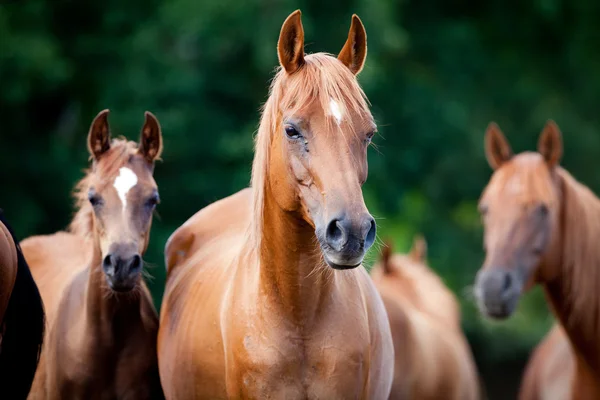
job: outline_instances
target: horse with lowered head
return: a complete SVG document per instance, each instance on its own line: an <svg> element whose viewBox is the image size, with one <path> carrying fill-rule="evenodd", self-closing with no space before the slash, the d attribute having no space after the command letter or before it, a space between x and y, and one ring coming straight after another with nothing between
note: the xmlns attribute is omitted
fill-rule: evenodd
<svg viewBox="0 0 600 400"><path fill-rule="evenodd" d="M488 127L485 140L486 157L494 172L481 197L479 207L483 217L486 258L476 278L475 291L482 313L497 319L507 318L513 313L522 294L535 284L541 284L552 309L572 344L575 360L572 399L591 399L600 398L600 299L597 292L600 285L600 246L596 243L600 233L600 200L585 186L578 182L559 164L563 151L562 136L558 127L553 121L548 121L539 138L538 152L525 152L514 156L509 144L497 125L492 122Z"/></svg>
<svg viewBox="0 0 600 400"><path fill-rule="evenodd" d="M76 195L78 210L67 232L32 237L23 241L23 249L45 302L48 316L48 328L41 360L31 393L30 399L163 399L158 372L156 349L158 317L149 292L142 278L143 262L142 257L148 245L153 212L159 200L158 189L153 177L154 163L161 153L162 141L160 126L156 118L147 111L139 144L120 139L111 140L107 109L94 118L88 136L88 147L93 160L91 168L77 186Z"/></svg>
<svg viewBox="0 0 600 400"><path fill-rule="evenodd" d="M454 296L438 276L427 264L427 245L423 237L416 236L409 254L392 253L392 249L389 244L384 247L381 259L371 270L371 276L384 302L389 319L394 345L395 358L394 377L390 399L421 399L476 400L480 398L480 384L475 364L467 341L461 329L459 304Z"/></svg>
<svg viewBox="0 0 600 400"><path fill-rule="evenodd" d="M365 97L355 77L363 67L366 55L366 33L359 18L354 15L347 41L337 58L327 54L304 55L304 37L300 11L295 11L283 23L278 44L278 53L281 66L272 84L259 127L252 173L252 187L204 208L173 233L166 246L168 277L161 315L158 349L161 380L167 399L275 398L298 399L386 399L390 393L393 371L393 347L385 308L362 263L364 255L375 239L375 222L365 206L361 186L367 178L367 149L376 128Z"/></svg>
<svg viewBox="0 0 600 400"><path fill-rule="evenodd" d="M43 341L45 322L44 306L38 289L34 281L17 239L3 213L0 209L0 386L4 395L12 399L25 399L30 390L38 363Z"/></svg>

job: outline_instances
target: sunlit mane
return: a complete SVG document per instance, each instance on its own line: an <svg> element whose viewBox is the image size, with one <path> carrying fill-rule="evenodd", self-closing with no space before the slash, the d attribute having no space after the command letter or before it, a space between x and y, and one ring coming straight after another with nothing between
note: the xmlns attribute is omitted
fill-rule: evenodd
<svg viewBox="0 0 600 400"><path fill-rule="evenodd" d="M254 216L251 228L251 237L253 248L258 248L262 234L262 221L264 197L264 186L268 170L269 152L273 135L282 130L282 111L294 112L302 109L316 102L320 105L328 117L328 121L331 126L330 130L337 125L336 115L331 115L331 102L335 101L342 110L351 111L365 117L372 118L367 100L355 77L349 69L336 58L328 54L318 53L306 56L304 65L297 71L290 75L279 67L270 89L270 96L264 106L260 124L256 138L255 151L252 172L253 204ZM354 132L351 119L346 117L350 132Z"/></svg>
<svg viewBox="0 0 600 400"><path fill-rule="evenodd" d="M93 210L88 199L88 190L90 185L90 181L94 175L105 177L110 180L114 180L120 168L127 164L130 160L130 156L136 153L138 147L137 143L123 139L113 139L110 150L102 155L100 162L97 162L95 166L85 171L86 176L76 184L73 195L74 195L76 212L72 221L69 226L68 230L73 233L83 236L87 236L91 234L93 230Z"/></svg>

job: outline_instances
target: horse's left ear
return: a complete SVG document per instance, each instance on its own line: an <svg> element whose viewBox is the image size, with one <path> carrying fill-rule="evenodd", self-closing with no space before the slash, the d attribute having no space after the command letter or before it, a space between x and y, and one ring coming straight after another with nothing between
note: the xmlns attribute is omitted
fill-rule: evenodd
<svg viewBox="0 0 600 400"><path fill-rule="evenodd" d="M338 58L343 64L347 66L354 75L359 74L363 68L366 59L367 51L367 42L366 31L363 24L358 16L355 13L352 17L352 21L347 40L339 54Z"/></svg>
<svg viewBox="0 0 600 400"><path fill-rule="evenodd" d="M410 251L410 255L414 260L422 262L426 261L427 253L427 244L423 236L419 234L415 236L412 247Z"/></svg>
<svg viewBox="0 0 600 400"><path fill-rule="evenodd" d="M146 110L145 115L145 121L141 132L139 144L139 151L149 163L153 163L158 158L159 158L162 152L162 137L161 128L157 118L150 112Z"/></svg>
<svg viewBox="0 0 600 400"><path fill-rule="evenodd" d="M551 168L559 164L562 157L563 151L562 135L558 126L553 120L548 120L538 140L538 151L544 158L546 162Z"/></svg>

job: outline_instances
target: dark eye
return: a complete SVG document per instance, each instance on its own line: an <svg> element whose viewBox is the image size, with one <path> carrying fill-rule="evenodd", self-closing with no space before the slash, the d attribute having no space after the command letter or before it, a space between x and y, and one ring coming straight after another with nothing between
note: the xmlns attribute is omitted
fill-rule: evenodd
<svg viewBox="0 0 600 400"><path fill-rule="evenodd" d="M102 204L102 200L101 197L92 190L90 190L90 192L88 194L88 199L90 203L93 207L96 207Z"/></svg>
<svg viewBox="0 0 600 400"><path fill-rule="evenodd" d="M479 207L479 211L482 216L484 216L488 213L488 209L487 205L480 205Z"/></svg>
<svg viewBox="0 0 600 400"><path fill-rule="evenodd" d="M373 132L368 133L366 138L365 140L367 144L370 144L375 134L375 131L371 131Z"/></svg>
<svg viewBox="0 0 600 400"><path fill-rule="evenodd" d="M297 139L301 137L301 135L295 127L291 125L285 125L285 127L284 127L287 137L293 139Z"/></svg>
<svg viewBox="0 0 600 400"><path fill-rule="evenodd" d="M148 207L152 208L156 206L156 205L160 203L160 199L158 193L154 193L150 198L149 197L146 203Z"/></svg>
<svg viewBox="0 0 600 400"><path fill-rule="evenodd" d="M537 207L537 211L540 216L544 217L548 215L549 213L549 209L547 205L543 204L542 204Z"/></svg>

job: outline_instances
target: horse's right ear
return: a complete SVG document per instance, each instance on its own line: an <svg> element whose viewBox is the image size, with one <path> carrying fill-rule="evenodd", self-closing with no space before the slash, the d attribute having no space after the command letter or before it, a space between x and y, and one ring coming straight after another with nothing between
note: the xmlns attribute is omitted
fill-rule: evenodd
<svg viewBox="0 0 600 400"><path fill-rule="evenodd" d="M389 273L393 270L390 264L390 260L392 253L392 244L391 240L386 240L382 249L381 256L381 262L383 269L384 273Z"/></svg>
<svg viewBox="0 0 600 400"><path fill-rule="evenodd" d="M286 71L289 75L295 72L304 64L304 33L301 21L301 10L297 10L288 16L282 26L278 43L278 56L280 64Z"/></svg>
<svg viewBox="0 0 600 400"><path fill-rule="evenodd" d="M501 166L502 164L511 159L513 155L511 147L497 124L492 121L488 126L485 135L485 152L487 160L491 168L495 170Z"/></svg>
<svg viewBox="0 0 600 400"><path fill-rule="evenodd" d="M90 153L96 160L100 158L100 156L110 149L110 131L108 121L109 110L105 109L98 114L94 119L91 125L88 136L88 149Z"/></svg>

